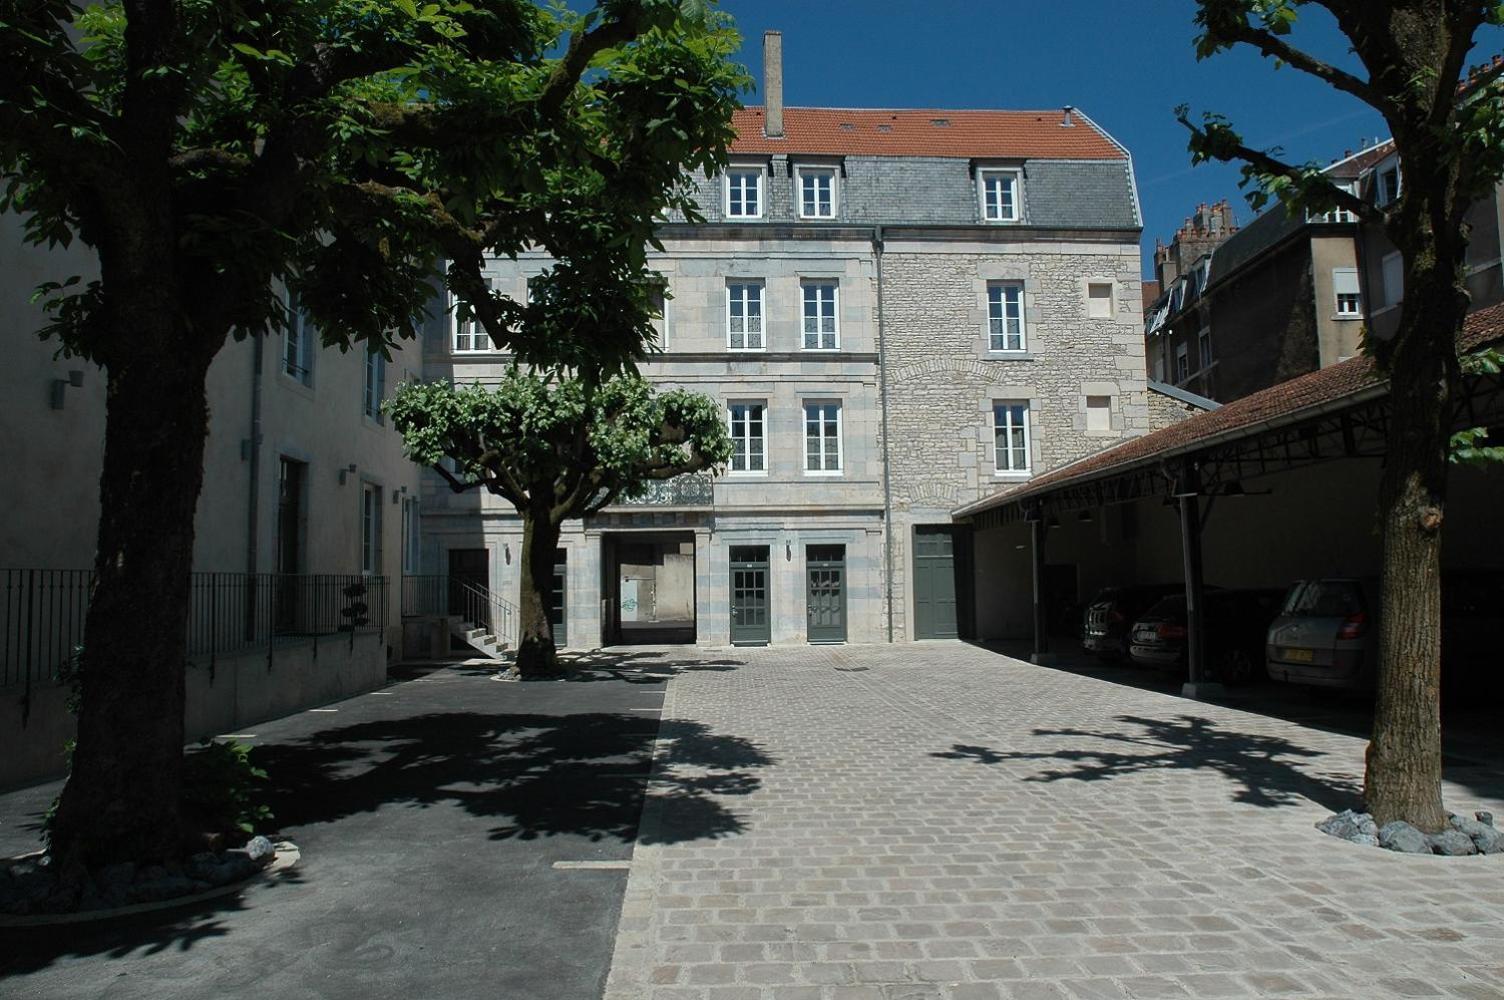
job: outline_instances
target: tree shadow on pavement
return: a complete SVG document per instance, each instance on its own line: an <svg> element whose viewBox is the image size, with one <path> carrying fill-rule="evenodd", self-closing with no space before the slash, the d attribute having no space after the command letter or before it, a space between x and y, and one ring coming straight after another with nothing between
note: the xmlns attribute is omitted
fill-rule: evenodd
<svg viewBox="0 0 1504 1000"><path fill-rule="evenodd" d="M1089 782L1154 771L1173 770L1214 771L1240 784L1234 801L1262 807L1286 806L1304 798L1335 811L1359 806L1360 786L1348 778L1312 775L1303 765L1326 755L1282 738L1220 729L1215 721L1185 714L1169 720L1123 715L1114 720L1139 730L1095 731L1074 728L1033 730L1033 737L1099 742L1109 746L1015 751L961 744L930 756L994 765L1021 762L1058 762L1061 766L1023 776L1022 781L1049 782L1069 779Z"/></svg>
<svg viewBox="0 0 1504 1000"><path fill-rule="evenodd" d="M255 758L274 778L277 788L268 803L279 824L289 828L320 824L394 805L423 808L446 804L497 822L490 832L491 839L529 839L560 834L631 842L635 837L656 738L665 761L697 771L690 776L666 771L653 779L652 795L691 807L698 821L676 829L673 840L716 838L742 831L741 820L712 796L745 795L759 787L760 779L749 770L773 763L751 740L713 733L697 722L667 721L661 729L656 718L606 712L559 715L444 712L325 729L299 741L258 747Z"/></svg>

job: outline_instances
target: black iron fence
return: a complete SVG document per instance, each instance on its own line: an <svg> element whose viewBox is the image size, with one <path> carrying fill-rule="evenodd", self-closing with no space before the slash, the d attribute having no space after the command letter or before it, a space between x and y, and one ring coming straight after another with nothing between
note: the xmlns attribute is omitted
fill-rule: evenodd
<svg viewBox="0 0 1504 1000"><path fill-rule="evenodd" d="M387 625L388 578L379 576L312 574L298 575L223 573L192 573L190 583L190 611L187 632L187 652L190 659L213 667L217 658L265 646L268 656L279 642L345 633L381 630ZM87 570L32 570L0 569L0 687L58 680L65 666L81 646L94 574Z"/></svg>

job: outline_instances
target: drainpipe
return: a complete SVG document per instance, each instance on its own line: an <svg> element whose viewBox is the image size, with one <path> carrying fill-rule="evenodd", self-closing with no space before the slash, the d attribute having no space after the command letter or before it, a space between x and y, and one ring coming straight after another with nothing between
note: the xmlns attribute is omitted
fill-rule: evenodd
<svg viewBox="0 0 1504 1000"><path fill-rule="evenodd" d="M875 226L872 237L876 266L878 321L878 356L881 423L883 442L884 536L885 593L888 611L886 625L887 641L891 644L894 640L893 570L892 549L893 513L891 490L890 437L888 423L888 413L886 355L886 338L883 308L882 262L884 245L882 226Z"/></svg>
<svg viewBox="0 0 1504 1000"><path fill-rule="evenodd" d="M264 333L253 336L253 362L251 387L250 434L248 445L249 479L248 485L246 571L248 575L254 576L258 570L259 456L262 434L261 412L264 356Z"/></svg>

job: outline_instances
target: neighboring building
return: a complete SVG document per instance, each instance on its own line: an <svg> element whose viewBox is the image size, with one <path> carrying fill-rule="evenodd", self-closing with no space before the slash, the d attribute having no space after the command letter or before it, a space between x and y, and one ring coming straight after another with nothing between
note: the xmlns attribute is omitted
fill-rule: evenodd
<svg viewBox="0 0 1504 1000"><path fill-rule="evenodd" d="M1184 415L1177 402L1151 393L1145 376L1138 257L1140 217L1128 151L1079 111L967 111L783 108L775 32L769 38L767 105L738 113L730 168L721 176L696 178L704 224L666 223L655 264L669 287L661 347L640 369L658 383L702 391L724 402L736 452L725 476L674 481L647 498L566 527L559 555L561 642L575 646L670 640L706 644L906 639L973 634L976 617L967 540L951 527L951 509ZM425 571L472 578L502 596L517 594L521 531L511 506L490 495L454 494L429 475L422 502ZM424 377L493 382L510 363L473 330L450 319L426 332ZM497 288L517 298L548 260L527 254L492 265Z"/></svg>
<svg viewBox="0 0 1504 1000"><path fill-rule="evenodd" d="M1224 403L1304 373L1336 363L1358 353L1364 315L1356 217L1345 210L1298 218L1277 205L1240 230L1226 201L1199 210L1169 245L1156 250L1156 272L1164 291L1146 313L1145 342L1151 377ZM1325 168L1329 176L1354 194L1365 171L1384 158L1391 147L1386 141L1345 157Z"/></svg>
<svg viewBox="0 0 1504 1000"><path fill-rule="evenodd" d="M1504 192L1504 185L1497 185L1490 194L1471 205L1464 219L1470 230L1465 262L1466 282L1471 299L1470 309L1479 309L1504 300ZM1368 324L1377 338L1388 339L1397 329L1403 297L1403 264L1399 253L1380 226L1364 225L1359 234L1360 285L1368 292L1363 298ZM1403 175L1397 154L1389 143L1383 156L1367 168L1359 179L1358 194L1365 200L1382 208L1390 204L1403 191Z"/></svg>
<svg viewBox="0 0 1504 1000"><path fill-rule="evenodd" d="M187 726L191 737L234 730L233 726L331 700L384 683L387 659L401 648L401 575L413 566L420 470L403 456L401 437L380 414L379 404L401 380L417 376L416 352L395 351L389 363L361 351L324 350L314 330L300 323L290 333L227 343L208 371L210 421L202 491L197 506L190 629ZM0 215L0 328L6 359L0 371L0 465L10 473L10 505L0 524L0 786L56 772L71 723L55 673L80 640L96 541L105 416L106 372L89 362L58 357L58 345L36 337L45 317L29 297L39 282L97 273L94 257L84 249L45 251L23 244L18 217Z"/></svg>

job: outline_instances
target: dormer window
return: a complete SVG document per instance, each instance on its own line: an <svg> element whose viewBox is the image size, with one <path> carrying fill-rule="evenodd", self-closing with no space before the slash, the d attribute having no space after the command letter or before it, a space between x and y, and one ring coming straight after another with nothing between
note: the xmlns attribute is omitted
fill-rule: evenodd
<svg viewBox="0 0 1504 1000"><path fill-rule="evenodd" d="M764 208L764 171L761 165L753 166L733 166L726 172L726 217L730 219L762 219Z"/></svg>
<svg viewBox="0 0 1504 1000"><path fill-rule="evenodd" d="M801 165L796 168L799 197L799 216L806 219L834 219L836 215L836 171L834 167Z"/></svg>
<svg viewBox="0 0 1504 1000"><path fill-rule="evenodd" d="M1377 174L1376 189L1376 202L1381 207L1390 205L1399 199L1402 189L1402 183L1399 165L1395 163L1379 170Z"/></svg>
<svg viewBox="0 0 1504 1000"><path fill-rule="evenodd" d="M1020 172L1016 170L983 169L978 171L978 180L982 219L987 222L1016 222L1020 220Z"/></svg>

